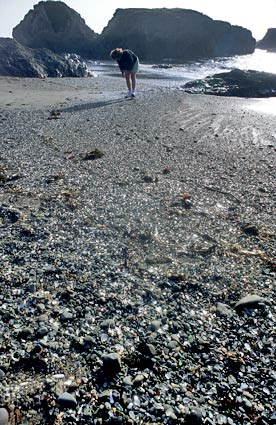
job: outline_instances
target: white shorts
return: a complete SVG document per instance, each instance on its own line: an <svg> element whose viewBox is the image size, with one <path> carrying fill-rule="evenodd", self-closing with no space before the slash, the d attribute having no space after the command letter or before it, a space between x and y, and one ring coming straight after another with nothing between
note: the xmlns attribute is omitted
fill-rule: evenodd
<svg viewBox="0 0 276 425"><path fill-rule="evenodd" d="M137 60L130 72L132 72L137 73L139 70L139 59L137 59Z"/></svg>

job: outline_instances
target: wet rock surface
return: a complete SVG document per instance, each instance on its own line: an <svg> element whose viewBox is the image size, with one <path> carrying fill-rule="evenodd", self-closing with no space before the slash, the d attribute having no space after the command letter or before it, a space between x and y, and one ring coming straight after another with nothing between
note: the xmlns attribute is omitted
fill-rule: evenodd
<svg viewBox="0 0 276 425"><path fill-rule="evenodd" d="M67 54L61 55L54 53L46 48L34 49L29 48L22 45L12 38L0 38L0 76L23 77L43 78L50 77L82 77L91 76L91 73L88 69L87 65L80 57L75 54ZM50 119L55 119L52 115Z"/></svg>
<svg viewBox="0 0 276 425"><path fill-rule="evenodd" d="M252 70L243 70L235 69L231 71L223 73L215 74L202 79L189 82L184 85L184 90L190 93L201 93L213 95L224 96L252 97L255 98L276 97L276 74L269 73Z"/></svg>
<svg viewBox="0 0 276 425"><path fill-rule="evenodd" d="M21 175L20 179L3 182L0 186L1 195L0 216L1 283L0 388L0 422L15 424L209 424L275 424L275 213L275 141L273 137L274 119L247 111L240 100L192 96L176 90L163 90L150 94L142 93L134 100L96 105L77 100L62 108L59 120L48 120L49 109L17 108L0 110L1 170L5 175ZM94 161L83 161L83 153L98 151L105 153ZM257 231L244 232L244 223L253 223ZM80 80L69 84L87 84ZM28 88L31 92L34 82L30 82Z"/></svg>

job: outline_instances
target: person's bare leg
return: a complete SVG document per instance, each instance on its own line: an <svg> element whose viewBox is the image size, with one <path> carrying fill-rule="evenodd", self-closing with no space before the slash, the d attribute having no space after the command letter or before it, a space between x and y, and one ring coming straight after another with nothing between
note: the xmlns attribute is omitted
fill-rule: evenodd
<svg viewBox="0 0 276 425"><path fill-rule="evenodd" d="M131 72L131 76L132 88L132 93L135 93L136 85L136 74L135 72Z"/></svg>
<svg viewBox="0 0 276 425"><path fill-rule="evenodd" d="M130 93L131 91L131 73L127 71L125 71L124 75L125 73L125 76L126 84L129 91Z"/></svg>

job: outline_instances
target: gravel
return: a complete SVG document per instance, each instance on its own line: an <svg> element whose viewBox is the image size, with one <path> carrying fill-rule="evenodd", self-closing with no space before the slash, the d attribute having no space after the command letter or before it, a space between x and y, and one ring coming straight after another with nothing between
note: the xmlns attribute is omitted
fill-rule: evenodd
<svg viewBox="0 0 276 425"><path fill-rule="evenodd" d="M250 100L188 95L175 87L158 86L158 82L140 80L137 99L123 99L123 80L102 76L97 79L65 79L61 82L9 79L9 85L25 87L28 104L2 102L0 112L0 224L1 280L0 423L23 424L245 424L276 424L275 313L275 118L249 110ZM61 102L51 105L51 93L58 93L53 84L58 85ZM39 101L37 91L46 85Z"/></svg>

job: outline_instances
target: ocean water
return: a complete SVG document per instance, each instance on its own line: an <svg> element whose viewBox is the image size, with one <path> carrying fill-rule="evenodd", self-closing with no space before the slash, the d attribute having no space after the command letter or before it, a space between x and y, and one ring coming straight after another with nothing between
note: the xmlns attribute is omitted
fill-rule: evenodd
<svg viewBox="0 0 276 425"><path fill-rule="evenodd" d="M248 55L228 57L224 57L206 60L192 61L184 63L174 64L169 68L159 68L158 66L165 66L169 65L160 63L156 64L150 64L140 63L139 77L146 78L165 80L168 80L177 84L184 84L189 81L204 78L207 76L222 72L226 72L236 68L244 70L250 69L251 70L264 71L276 74L276 53L268 52L257 48L254 53ZM101 74L118 75L118 67L116 63L111 61L107 61L105 62L91 62L90 66L96 74Z"/></svg>
<svg viewBox="0 0 276 425"><path fill-rule="evenodd" d="M212 75L217 73L230 71L235 68L246 70L252 70L263 71L272 73L276 73L276 53L271 53L258 49L252 54L247 55L212 59L192 62L184 64L178 64L169 69L159 69L159 73L169 78L177 79L177 81L182 80L184 83L192 80L204 78L209 75ZM148 66L145 67L148 72ZM143 71L144 65L141 68Z"/></svg>

